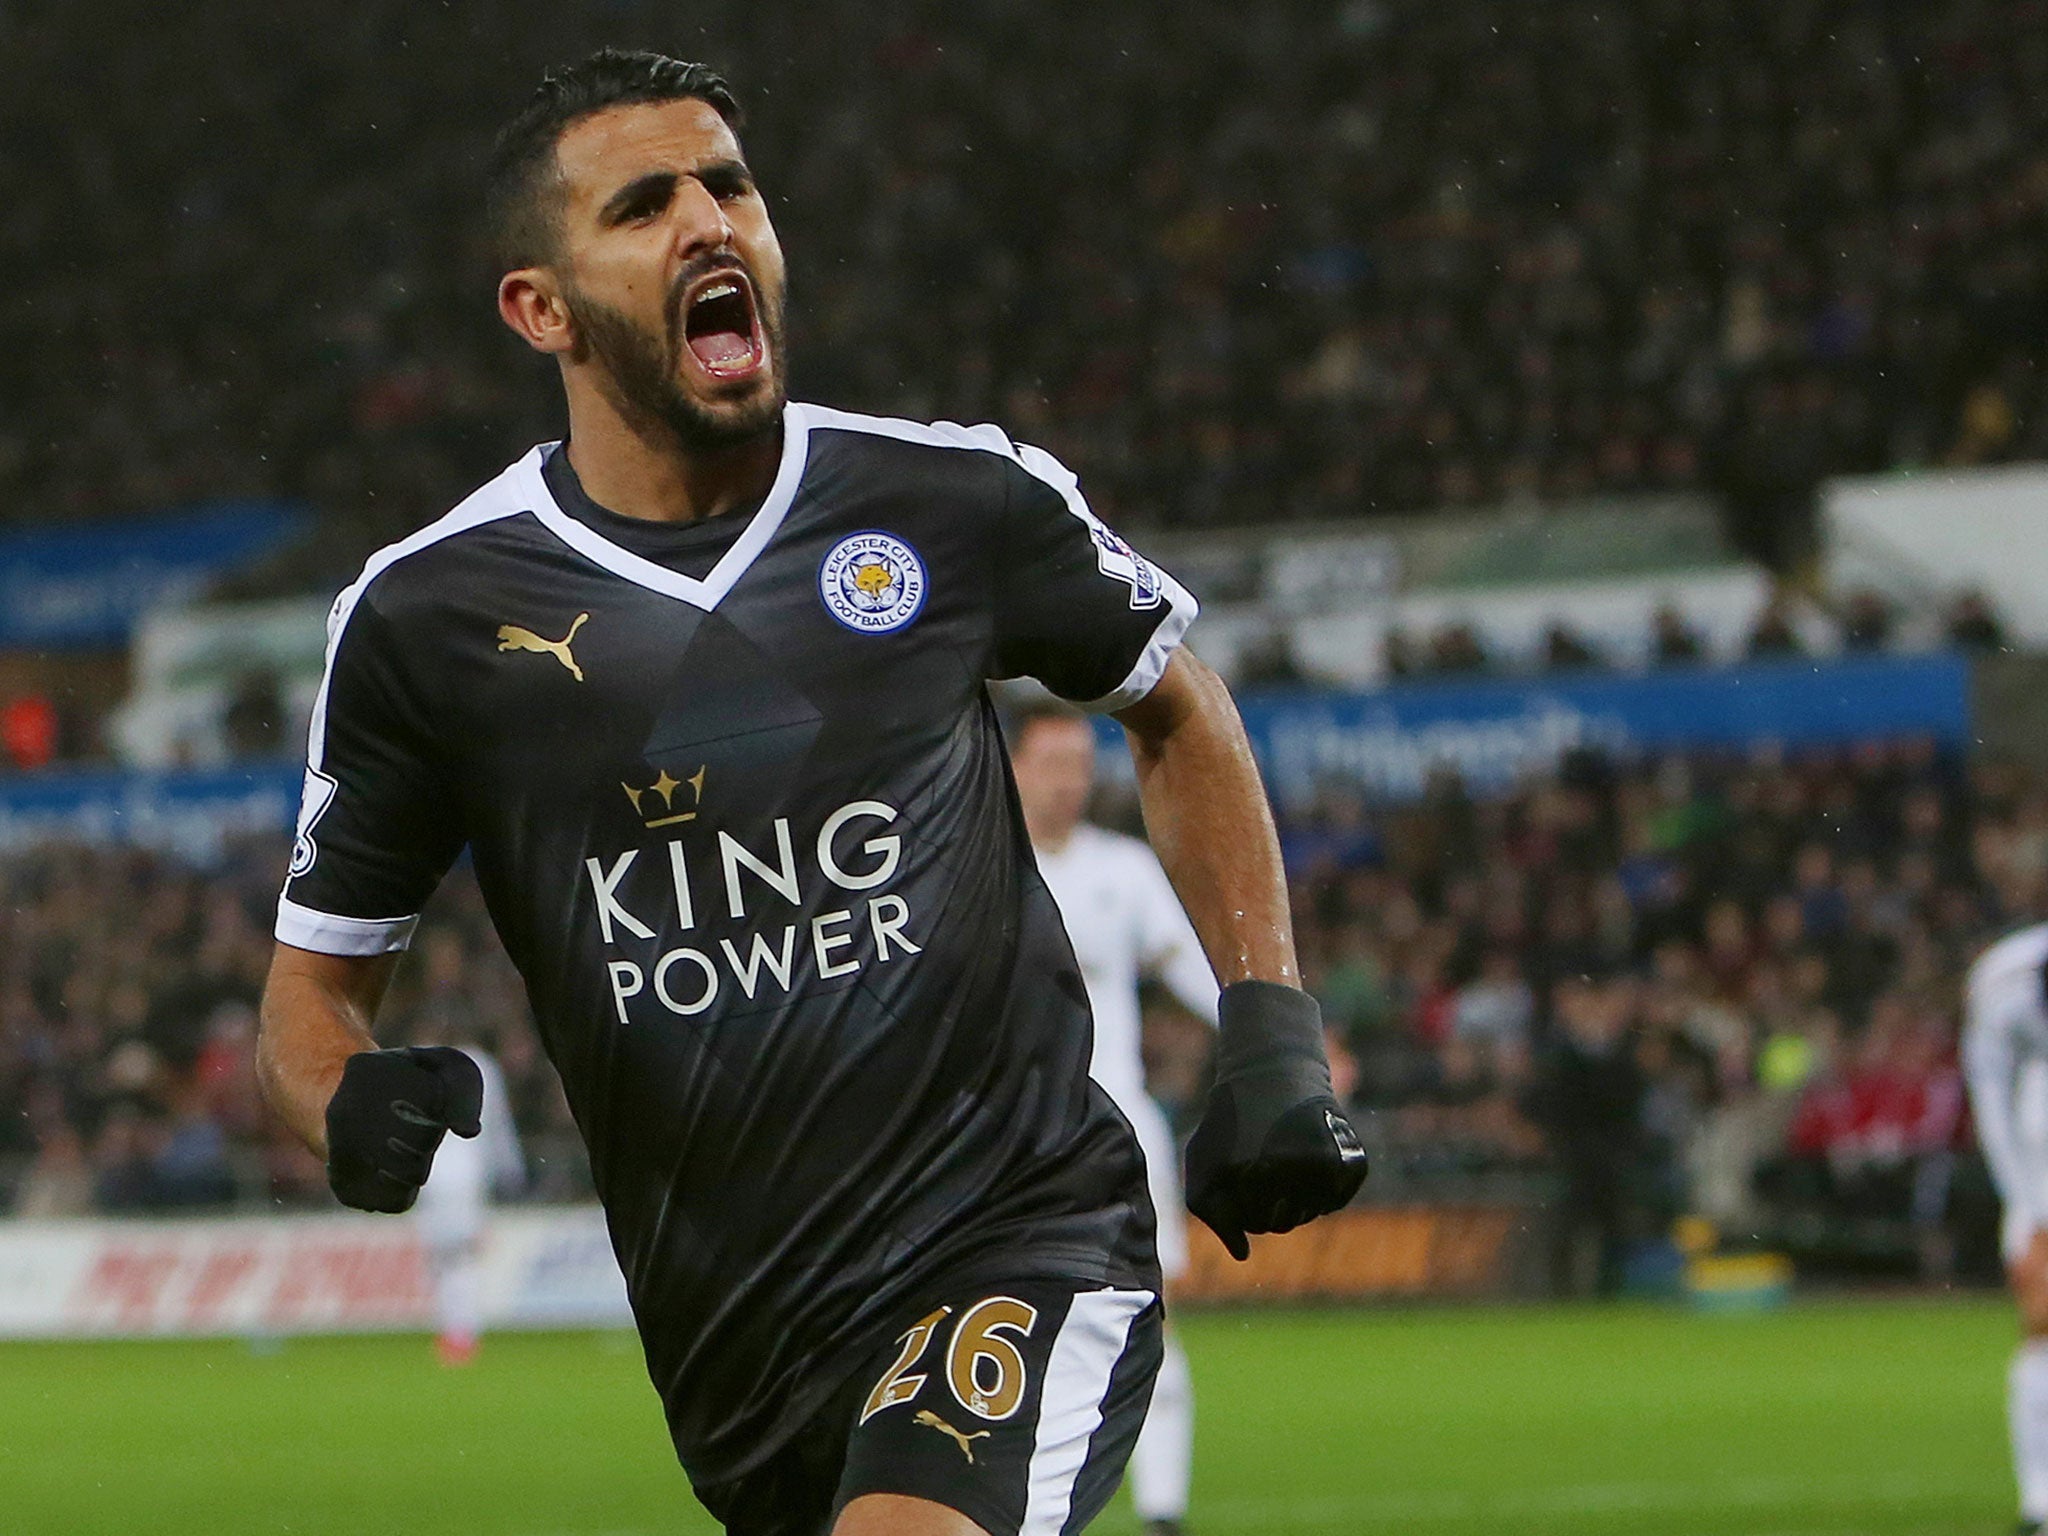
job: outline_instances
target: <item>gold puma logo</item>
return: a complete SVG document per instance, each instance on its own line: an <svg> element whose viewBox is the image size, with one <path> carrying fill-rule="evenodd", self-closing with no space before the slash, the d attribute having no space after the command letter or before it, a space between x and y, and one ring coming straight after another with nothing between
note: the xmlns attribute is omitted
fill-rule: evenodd
<svg viewBox="0 0 2048 1536"><path fill-rule="evenodd" d="M975 1464L975 1458L970 1441L989 1437L990 1432L984 1431L968 1434L962 1433L929 1409L921 1409L916 1413L914 1422L937 1430L947 1435L957 1443L970 1464Z"/></svg>
<svg viewBox="0 0 2048 1536"><path fill-rule="evenodd" d="M559 641L549 640L524 627L510 624L501 625L497 632L499 652L523 651L552 655L569 671L577 682L584 682L584 673L574 658L570 648L579 630L590 617L588 611L577 615L565 637Z"/></svg>

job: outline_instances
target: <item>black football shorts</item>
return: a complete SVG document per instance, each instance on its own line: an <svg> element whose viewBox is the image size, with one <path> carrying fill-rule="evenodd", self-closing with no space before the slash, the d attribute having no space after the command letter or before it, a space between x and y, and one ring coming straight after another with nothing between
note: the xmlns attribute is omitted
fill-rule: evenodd
<svg viewBox="0 0 2048 1536"><path fill-rule="evenodd" d="M841 1509L864 1494L895 1494L929 1500L960 1511L992 1536L1071 1536L1099 1514L1115 1491L1144 1419L1163 1350L1159 1299L1150 1291L1089 1288L1043 1279L972 1287L933 1305L875 1353L841 1393L773 1458L742 1477L695 1490L732 1536L826 1536Z"/></svg>

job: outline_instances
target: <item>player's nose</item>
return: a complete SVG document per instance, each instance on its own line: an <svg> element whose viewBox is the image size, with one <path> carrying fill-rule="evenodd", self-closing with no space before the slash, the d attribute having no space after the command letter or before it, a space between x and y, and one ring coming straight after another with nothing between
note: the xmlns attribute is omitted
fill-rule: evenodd
<svg viewBox="0 0 2048 1536"><path fill-rule="evenodd" d="M679 254L686 259L708 250L713 250L732 244L734 233L721 202L699 182L687 179L675 203L675 225Z"/></svg>

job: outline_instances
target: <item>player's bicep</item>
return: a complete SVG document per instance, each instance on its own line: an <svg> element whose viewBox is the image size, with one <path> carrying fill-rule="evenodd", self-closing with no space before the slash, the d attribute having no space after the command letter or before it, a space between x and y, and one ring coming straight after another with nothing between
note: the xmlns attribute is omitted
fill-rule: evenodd
<svg viewBox="0 0 2048 1536"><path fill-rule="evenodd" d="M1022 473L1014 474L995 574L997 621L992 676L1032 676L1062 697L1103 711L1123 708L1145 696L1158 681L1197 609L1196 601L1168 574L1149 563L1092 514L1070 472L1041 450L1023 446L1017 450Z"/></svg>
<svg viewBox="0 0 2048 1536"><path fill-rule="evenodd" d="M395 952L407 944L422 906L463 845L461 816L451 794L428 708L410 685L384 621L364 603L345 617L334 643L315 713L303 800L290 871L280 903L276 937L287 946L331 955L364 956Z"/></svg>

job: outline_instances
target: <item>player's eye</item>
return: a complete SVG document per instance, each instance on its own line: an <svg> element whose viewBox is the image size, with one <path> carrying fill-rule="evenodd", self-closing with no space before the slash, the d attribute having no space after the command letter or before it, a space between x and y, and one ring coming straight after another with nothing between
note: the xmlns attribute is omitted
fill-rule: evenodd
<svg viewBox="0 0 2048 1536"><path fill-rule="evenodd" d="M614 206L612 222L616 224L640 222L660 214L670 201L674 184L672 179L664 178L650 181L632 189L629 194Z"/></svg>
<svg viewBox="0 0 2048 1536"><path fill-rule="evenodd" d="M749 172L737 167L709 170L701 177L703 186L718 200L725 201L744 196L753 189L753 182Z"/></svg>

